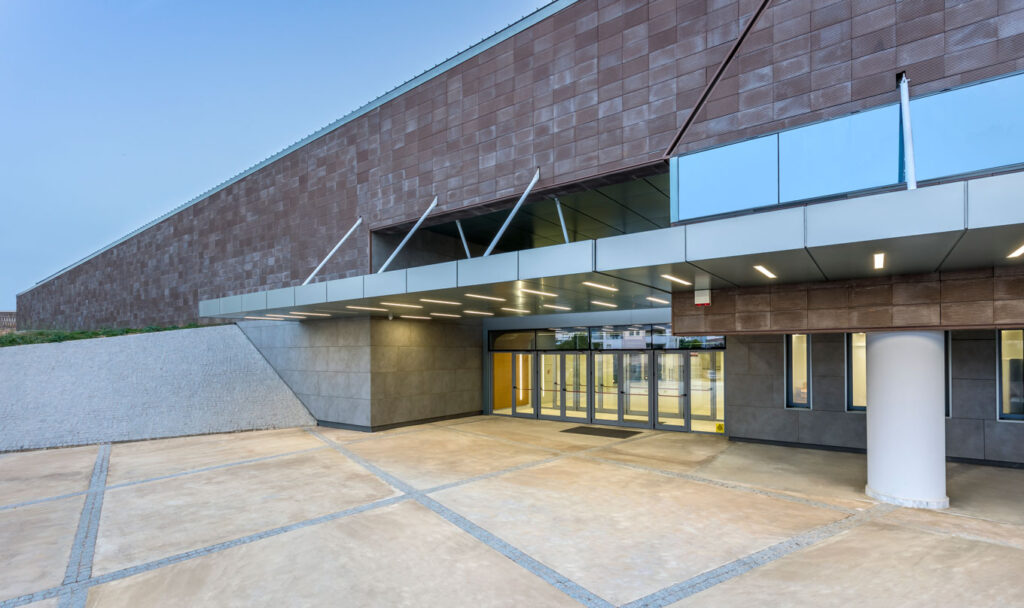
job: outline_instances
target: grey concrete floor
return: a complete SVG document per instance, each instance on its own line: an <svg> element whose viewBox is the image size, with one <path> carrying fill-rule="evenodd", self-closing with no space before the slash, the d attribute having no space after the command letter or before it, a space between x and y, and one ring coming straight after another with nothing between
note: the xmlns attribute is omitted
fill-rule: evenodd
<svg viewBox="0 0 1024 608"><path fill-rule="evenodd" d="M371 434L320 428L226 434L0 455L0 608L19 606L573 606L1005 606L1024 605L1024 471L957 464L949 466L950 509L941 513L878 505L863 495L865 461L861 455L737 443L714 436L648 431L624 440L561 433L574 424L479 416Z"/></svg>

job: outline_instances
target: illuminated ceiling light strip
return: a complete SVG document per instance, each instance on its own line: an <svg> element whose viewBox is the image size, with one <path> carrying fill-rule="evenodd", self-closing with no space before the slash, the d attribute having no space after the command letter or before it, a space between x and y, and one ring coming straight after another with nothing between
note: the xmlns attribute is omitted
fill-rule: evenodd
<svg viewBox="0 0 1024 608"><path fill-rule="evenodd" d="M485 316L493 316L494 314L495 313L481 311L471 310L463 310L464 315L465 314L469 314Z"/></svg>
<svg viewBox="0 0 1024 608"><path fill-rule="evenodd" d="M433 312L429 314L432 316L438 317L461 318L461 315L456 314L442 313Z"/></svg>
<svg viewBox="0 0 1024 608"><path fill-rule="evenodd" d="M332 315L322 313L304 312L300 312L290 311L289 314L306 316L325 317L329 317Z"/></svg>
<svg viewBox="0 0 1024 608"><path fill-rule="evenodd" d="M589 281L585 281L581 284L591 287L612 292L618 292L619 290L618 288L611 286L593 282Z"/></svg>
<svg viewBox="0 0 1024 608"><path fill-rule="evenodd" d="M590 304L611 308L617 308L618 306L617 304L596 300L592 300Z"/></svg>
<svg viewBox="0 0 1024 608"><path fill-rule="evenodd" d="M461 302L443 300L439 300L424 298L420 298L419 301L426 303L438 304L447 305L461 305Z"/></svg>
<svg viewBox="0 0 1024 608"><path fill-rule="evenodd" d="M505 298L483 295L466 293L465 296L478 299L503 302L507 300Z"/></svg>
<svg viewBox="0 0 1024 608"><path fill-rule="evenodd" d="M501 310L510 312L519 313L527 313L531 312L530 310L515 308L502 307Z"/></svg>
<svg viewBox="0 0 1024 608"><path fill-rule="evenodd" d="M543 307L558 310L560 310L567 311L572 309L569 307L551 304L543 304Z"/></svg>
<svg viewBox="0 0 1024 608"><path fill-rule="evenodd" d="M432 320L431 317L427 316L405 315L400 315L400 318L406 319L425 320Z"/></svg>
<svg viewBox="0 0 1024 608"><path fill-rule="evenodd" d="M285 319L285 318L290 319L296 319L301 320L305 318L300 316L295 315L277 314L269 314L269 313L265 316L269 317Z"/></svg>
<svg viewBox="0 0 1024 608"><path fill-rule="evenodd" d="M661 277L670 281L687 286L691 286L692 284L691 282L669 274L662 274Z"/></svg>
<svg viewBox="0 0 1024 608"><path fill-rule="evenodd" d="M661 304L670 304L670 301L655 297L651 296L647 296L646 299L653 302Z"/></svg>
<svg viewBox="0 0 1024 608"><path fill-rule="evenodd" d="M525 288L520 288L520 293L527 293L542 296L557 297L557 294Z"/></svg>
<svg viewBox="0 0 1024 608"><path fill-rule="evenodd" d="M387 312L387 309L374 307L356 306L349 305L345 307L348 309L367 311L383 312Z"/></svg>
<svg viewBox="0 0 1024 608"><path fill-rule="evenodd" d="M754 265L753 268L768 278L773 279L777 278L777 276L765 267L761 265Z"/></svg>
<svg viewBox="0 0 1024 608"><path fill-rule="evenodd" d="M875 269L883 269L885 266L885 253L875 253L873 256L873 263Z"/></svg>
<svg viewBox="0 0 1024 608"><path fill-rule="evenodd" d="M285 319L282 319L269 317L257 316L245 316L244 319L251 320L270 320L281 321Z"/></svg>
<svg viewBox="0 0 1024 608"><path fill-rule="evenodd" d="M416 309L421 309L424 307L421 305L410 304L391 302L380 302L381 305L385 306L389 306L405 308Z"/></svg>
<svg viewBox="0 0 1024 608"><path fill-rule="evenodd" d="M1006 257L1009 259L1017 258L1024 255L1024 245L1022 245L1017 249L1015 250Z"/></svg>

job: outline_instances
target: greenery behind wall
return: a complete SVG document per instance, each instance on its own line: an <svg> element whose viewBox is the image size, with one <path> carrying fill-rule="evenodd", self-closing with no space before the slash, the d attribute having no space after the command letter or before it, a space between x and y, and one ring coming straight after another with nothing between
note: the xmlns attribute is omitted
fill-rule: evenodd
<svg viewBox="0 0 1024 608"><path fill-rule="evenodd" d="M120 336L126 335L158 332L172 330L198 328L199 324L191 324L182 326L157 327L153 326L142 328L118 328L91 330L75 331L49 330L34 330L17 332L0 335L0 347L47 343L86 339Z"/></svg>

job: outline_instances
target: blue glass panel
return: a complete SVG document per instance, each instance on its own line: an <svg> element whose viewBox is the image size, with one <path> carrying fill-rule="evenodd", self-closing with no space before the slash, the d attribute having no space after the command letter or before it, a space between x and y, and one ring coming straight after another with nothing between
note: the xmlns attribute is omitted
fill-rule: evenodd
<svg viewBox="0 0 1024 608"><path fill-rule="evenodd" d="M942 177L1024 162L1024 115L1021 111L1021 103L1024 98L1024 75L1017 75L917 99L911 100L911 114L918 181Z"/></svg>
<svg viewBox="0 0 1024 608"><path fill-rule="evenodd" d="M899 105L891 105L779 133L780 177L780 202L787 202L837 194L893 184L899 182Z"/></svg>
<svg viewBox="0 0 1024 608"><path fill-rule="evenodd" d="M672 179L678 185L672 192L672 206L678 210L678 219L684 219L712 215L778 203L777 149L777 135L771 135L710 150L673 158L670 169L677 174Z"/></svg>

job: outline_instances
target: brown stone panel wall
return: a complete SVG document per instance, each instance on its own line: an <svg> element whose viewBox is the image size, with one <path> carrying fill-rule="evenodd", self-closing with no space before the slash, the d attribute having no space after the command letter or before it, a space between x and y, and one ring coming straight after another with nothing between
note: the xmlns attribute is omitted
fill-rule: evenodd
<svg viewBox="0 0 1024 608"><path fill-rule="evenodd" d="M938 329L1024 327L1024 267L1003 267L993 269L827 282L713 290L709 307L695 307L692 292L681 292L673 295L673 332L679 335L775 333L815 333L927 328Z"/></svg>
<svg viewBox="0 0 1024 608"><path fill-rule="evenodd" d="M537 166L542 168L539 190L657 163L760 0L583 0L346 124L18 298L22 326L74 328L195 322L198 300L299 284L359 215L365 225L320 273L323 280L361 274L370 270L368 230L377 230L417 219L435 193L441 197L436 214L508 199L522 190ZM909 65L914 95L1024 68L1024 33L1019 32L1024 9L1018 2L952 2L912 0L774 0L725 73L679 150L695 150L896 100L894 72Z"/></svg>

